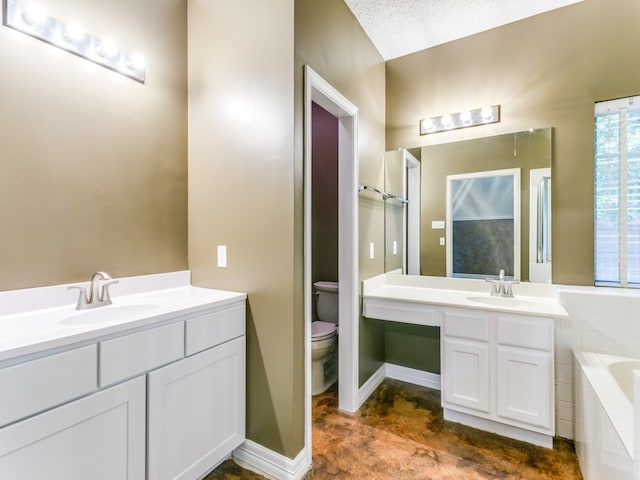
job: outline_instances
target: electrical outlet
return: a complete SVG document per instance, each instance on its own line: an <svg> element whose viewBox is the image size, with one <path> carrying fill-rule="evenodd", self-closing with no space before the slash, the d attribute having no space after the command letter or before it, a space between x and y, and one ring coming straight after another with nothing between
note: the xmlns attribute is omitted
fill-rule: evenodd
<svg viewBox="0 0 640 480"><path fill-rule="evenodd" d="M441 237L440 236L439 241L440 246L444 246L445 244L445 237Z"/></svg>

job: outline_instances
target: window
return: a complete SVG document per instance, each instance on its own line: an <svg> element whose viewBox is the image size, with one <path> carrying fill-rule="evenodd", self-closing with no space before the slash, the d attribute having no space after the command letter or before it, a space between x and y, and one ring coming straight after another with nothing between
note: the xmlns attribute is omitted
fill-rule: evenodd
<svg viewBox="0 0 640 480"><path fill-rule="evenodd" d="M640 287L640 96L595 103L595 139L594 152L595 156L594 169L595 184L594 213L595 235L595 285L603 285L629 287Z"/></svg>

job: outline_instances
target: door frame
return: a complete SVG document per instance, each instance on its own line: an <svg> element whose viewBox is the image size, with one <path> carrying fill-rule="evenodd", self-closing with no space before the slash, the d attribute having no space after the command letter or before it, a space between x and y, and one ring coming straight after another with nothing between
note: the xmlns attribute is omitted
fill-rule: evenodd
<svg viewBox="0 0 640 480"><path fill-rule="evenodd" d="M304 69L304 273L305 349L305 443L309 464L312 456L311 341L311 329L313 302L312 287L311 241L312 211L311 206L312 166L312 101L338 118L338 231L339 328L338 347L338 408L349 413L357 412L358 402L359 309L358 220L358 144L358 108L313 70L307 64Z"/></svg>
<svg viewBox="0 0 640 480"><path fill-rule="evenodd" d="M406 206L404 231L406 236L406 240L404 250L403 273L411 275L420 275L420 173L420 161L408 151L404 149L403 154L403 171L405 172L403 184L404 189L403 196L409 202Z"/></svg>

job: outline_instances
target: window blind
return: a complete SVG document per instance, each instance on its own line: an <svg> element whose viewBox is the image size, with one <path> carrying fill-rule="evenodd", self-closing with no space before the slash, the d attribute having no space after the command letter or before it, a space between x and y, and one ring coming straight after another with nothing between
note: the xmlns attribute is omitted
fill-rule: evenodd
<svg viewBox="0 0 640 480"><path fill-rule="evenodd" d="M627 287L640 287L640 96L596 103L594 119L594 190L595 284Z"/></svg>

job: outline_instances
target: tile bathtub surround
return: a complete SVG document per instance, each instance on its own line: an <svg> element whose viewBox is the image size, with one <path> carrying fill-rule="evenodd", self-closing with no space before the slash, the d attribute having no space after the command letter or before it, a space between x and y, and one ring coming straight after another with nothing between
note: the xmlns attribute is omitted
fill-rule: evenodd
<svg viewBox="0 0 640 480"><path fill-rule="evenodd" d="M569 318L556 321L555 341L556 345L556 435L573 440L574 427L573 414L574 407L573 388L573 360L572 349L640 358L640 289L630 289L599 287L563 286L556 285L555 289L560 303L569 313Z"/></svg>
<svg viewBox="0 0 640 480"><path fill-rule="evenodd" d="M472 480L503 478L530 480L582 480L573 446L568 441L556 440L553 451L456 424L444 421L440 404L440 392L387 378L354 416L338 412L335 390L313 398L313 470L307 478L323 480ZM260 476L240 468L229 460L204 480L263 480Z"/></svg>

